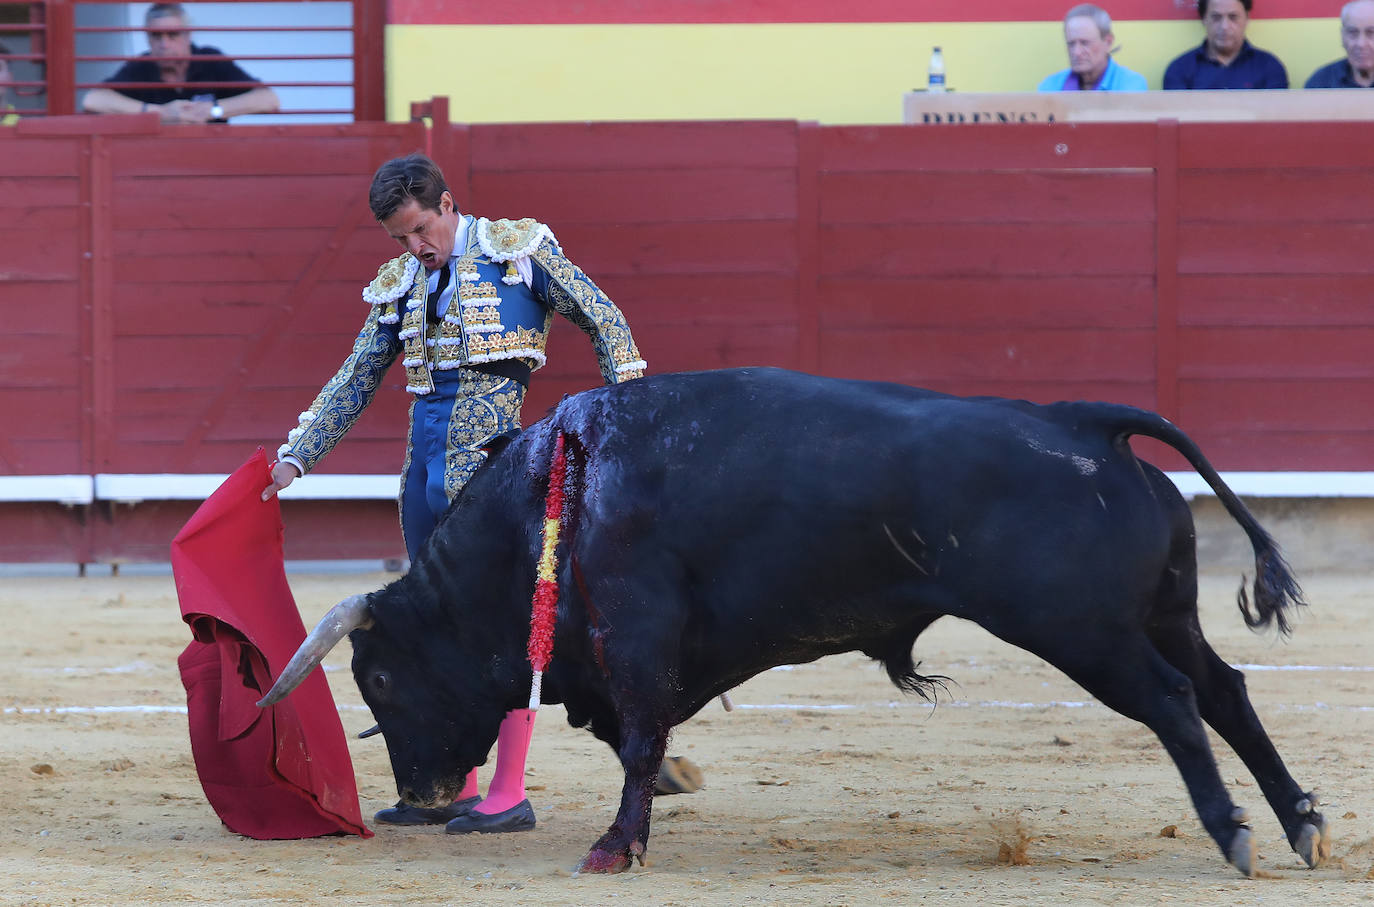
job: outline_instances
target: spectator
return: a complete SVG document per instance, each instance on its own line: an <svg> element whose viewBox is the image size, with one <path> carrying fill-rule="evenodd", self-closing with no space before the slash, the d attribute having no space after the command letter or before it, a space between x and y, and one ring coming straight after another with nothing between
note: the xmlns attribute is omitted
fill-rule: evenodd
<svg viewBox="0 0 1374 907"><path fill-rule="evenodd" d="M1252 46L1245 37L1253 0L1198 0L1198 14L1206 30L1206 38L1199 47L1184 53L1169 64L1164 74L1163 89L1168 90L1253 89L1285 89L1290 85L1284 65L1272 54Z"/></svg>
<svg viewBox="0 0 1374 907"><path fill-rule="evenodd" d="M13 78L7 57L12 51L4 44L0 42L0 126L6 126L11 125L19 119L18 114L14 112L13 94L10 86Z"/></svg>
<svg viewBox="0 0 1374 907"><path fill-rule="evenodd" d="M1071 8L1064 18L1064 32L1070 67L1046 77L1038 86L1039 91L1097 90L1102 91L1145 91L1148 87L1143 76L1117 63L1111 56L1114 40L1111 20L1106 10L1091 4L1082 4Z"/></svg>
<svg viewBox="0 0 1374 907"><path fill-rule="evenodd" d="M1324 66L1315 71L1305 84L1306 89L1374 87L1374 0L1350 0L1341 10L1341 35L1346 58Z"/></svg>
<svg viewBox="0 0 1374 907"><path fill-rule="evenodd" d="M81 107L88 113L112 114L157 111L163 123L203 123L248 114L276 112L280 107L276 92L260 83L230 59L167 59L179 57L223 57L220 49L192 45L187 14L179 3L157 3L146 12L145 23L150 50L139 59L126 62L114 75L104 81L112 83L244 83L243 87L176 85L142 88L93 88L85 95Z"/></svg>

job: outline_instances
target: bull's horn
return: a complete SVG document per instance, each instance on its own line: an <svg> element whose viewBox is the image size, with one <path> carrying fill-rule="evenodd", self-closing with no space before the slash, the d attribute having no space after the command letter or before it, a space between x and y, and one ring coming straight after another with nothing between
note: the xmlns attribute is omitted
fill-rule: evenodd
<svg viewBox="0 0 1374 907"><path fill-rule="evenodd" d="M297 650L265 697L256 704L264 708L280 701L304 681L307 677L341 639L354 629L371 627L372 621L367 596L354 595L335 605L315 627Z"/></svg>

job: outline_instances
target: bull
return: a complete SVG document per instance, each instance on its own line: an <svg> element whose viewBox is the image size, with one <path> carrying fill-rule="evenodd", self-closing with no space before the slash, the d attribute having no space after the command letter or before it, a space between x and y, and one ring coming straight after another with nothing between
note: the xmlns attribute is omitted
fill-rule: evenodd
<svg viewBox="0 0 1374 907"><path fill-rule="evenodd" d="M449 801L470 769L485 762L506 711L525 706L532 680L526 653L552 452L565 446L568 453L552 658L543 681L542 702L564 704L570 725L587 728L616 751L625 773L616 820L581 861L583 871L620 872L646 853L655 780L672 729L729 689L771 667L857 650L879 662L897 688L932 698L946 678L919 674L912 648L922 632L943 616L964 618L1055 666L1108 707L1151 728L1177 766L1203 825L1230 864L1247 876L1255 873L1253 832L1222 781L1202 723L1208 723L1243 759L1300 858L1314 868L1329 852L1326 820L1286 768L1248 701L1243 678L1205 642L1198 619L1195 532L1187 504L1164 472L1135 456L1127 439L1148 436L1174 448L1202 476L1252 543L1257 571L1250 594L1243 576L1237 605L1248 626L1289 632L1290 616L1306 602L1276 544L1184 432L1153 412L1116 404L957 397L900 385L830 379L773 369L744 369L654 376L571 396L489 458L450 509L406 574L379 591L342 601L318 624L262 702L279 702L346 633L352 636L354 679L384 734L401 798L420 806Z"/></svg>

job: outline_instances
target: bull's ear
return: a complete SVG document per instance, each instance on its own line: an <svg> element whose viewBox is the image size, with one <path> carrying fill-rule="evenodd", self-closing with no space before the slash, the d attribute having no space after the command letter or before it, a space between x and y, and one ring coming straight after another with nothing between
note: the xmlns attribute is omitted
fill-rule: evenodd
<svg viewBox="0 0 1374 907"><path fill-rule="evenodd" d="M297 650L265 697L256 704L264 708L278 702L303 682L306 678L341 639L354 629L365 629L372 626L373 620L368 597L356 594L334 606L316 626Z"/></svg>

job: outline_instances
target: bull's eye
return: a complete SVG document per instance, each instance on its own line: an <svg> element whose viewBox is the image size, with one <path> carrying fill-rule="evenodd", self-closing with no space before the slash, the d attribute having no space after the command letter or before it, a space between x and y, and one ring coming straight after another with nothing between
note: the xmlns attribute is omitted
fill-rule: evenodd
<svg viewBox="0 0 1374 907"><path fill-rule="evenodd" d="M391 684L391 679L388 673L384 671L378 671L371 676L371 681L372 691L379 696L384 696L388 694Z"/></svg>

